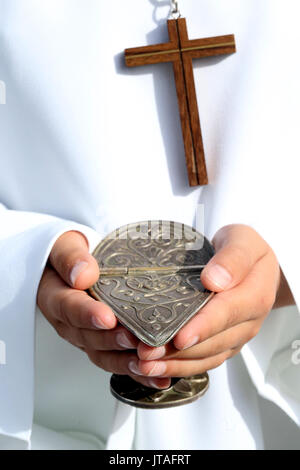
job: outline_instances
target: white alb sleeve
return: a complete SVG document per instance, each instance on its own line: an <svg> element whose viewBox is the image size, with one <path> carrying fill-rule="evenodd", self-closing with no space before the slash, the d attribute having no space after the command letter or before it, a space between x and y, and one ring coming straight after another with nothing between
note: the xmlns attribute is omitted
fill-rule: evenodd
<svg viewBox="0 0 300 470"><path fill-rule="evenodd" d="M0 448L3 448L1 442L17 441L17 448L27 448L29 444L32 425L34 405L34 356L36 297L39 284L43 271L52 248L59 236L69 230L77 230L85 235L92 251L102 237L92 229L86 226L70 221L43 214L8 210L0 203L0 353Z"/></svg>

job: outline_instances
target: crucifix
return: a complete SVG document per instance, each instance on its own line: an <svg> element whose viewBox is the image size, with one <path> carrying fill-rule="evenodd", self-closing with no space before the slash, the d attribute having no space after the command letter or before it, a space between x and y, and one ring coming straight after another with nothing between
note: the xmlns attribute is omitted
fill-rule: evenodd
<svg viewBox="0 0 300 470"><path fill-rule="evenodd" d="M200 121L197 100L192 61L198 58L229 54L236 52L236 48L234 35L230 35L200 39L189 40L186 22L186 18L181 18L179 13L177 18L168 20L168 29L170 41L166 43L141 47L126 49L125 54L126 66L131 67L170 62L173 64L182 130L186 159L189 182L190 186L207 185L208 181Z"/></svg>

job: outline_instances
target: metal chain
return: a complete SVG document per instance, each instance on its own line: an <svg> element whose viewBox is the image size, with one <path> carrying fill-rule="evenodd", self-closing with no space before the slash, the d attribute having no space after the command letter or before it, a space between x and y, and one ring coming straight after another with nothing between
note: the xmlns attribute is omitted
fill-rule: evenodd
<svg viewBox="0 0 300 470"><path fill-rule="evenodd" d="M178 0L171 0L171 16L173 19L177 19L181 17L181 14L178 5Z"/></svg>

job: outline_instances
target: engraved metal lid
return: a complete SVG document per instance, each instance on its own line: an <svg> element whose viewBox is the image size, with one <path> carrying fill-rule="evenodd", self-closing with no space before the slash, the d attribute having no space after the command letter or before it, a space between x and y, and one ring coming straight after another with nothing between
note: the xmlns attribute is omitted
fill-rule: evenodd
<svg viewBox="0 0 300 470"><path fill-rule="evenodd" d="M183 325L189 321L208 301L214 294L205 289L200 281L201 270L214 254L213 247L205 237L194 229L181 223L165 221L146 221L127 225L116 230L109 235L98 245L93 254L99 264L100 276L97 282L89 291L92 296L99 300L103 301L111 307L120 322L142 341L151 346L158 347L170 341Z"/></svg>

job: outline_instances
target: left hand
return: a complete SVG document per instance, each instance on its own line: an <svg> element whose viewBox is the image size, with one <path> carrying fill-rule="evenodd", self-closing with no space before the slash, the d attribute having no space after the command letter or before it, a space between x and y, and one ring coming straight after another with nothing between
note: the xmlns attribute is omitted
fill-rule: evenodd
<svg viewBox="0 0 300 470"><path fill-rule="evenodd" d="M110 372L129 375L136 378L129 367L130 363L135 364L137 360L136 348L139 342L137 338L124 327L118 323L117 319L109 306L90 297L85 291L95 283L99 277L99 268L95 259L90 255L87 241L84 235L76 231L70 231L61 235L52 248L47 265L44 270L39 286L37 296L37 303L42 313L60 337L77 347L86 352L91 361L99 367ZM168 387L170 380L166 378L153 379L146 377L138 377L139 382L147 386L160 389Z"/></svg>
<svg viewBox="0 0 300 470"><path fill-rule="evenodd" d="M245 344L257 335L264 321L274 304L280 283L280 267L273 251L263 238L250 227L242 225L230 225L222 228L215 236L213 242L217 253L210 261L201 274L201 280L206 288L217 293L210 302L196 315L182 329L170 343L165 346L157 348L152 348L142 343L138 344L138 370L142 376L155 377L185 377L201 373L219 366L226 360L237 354Z"/></svg>

